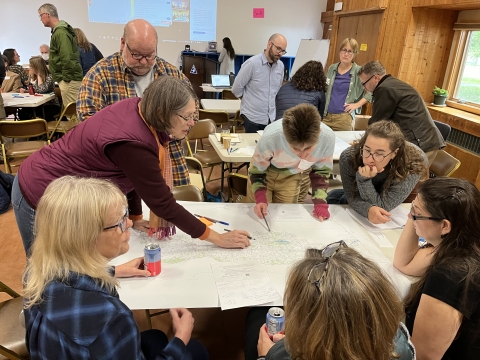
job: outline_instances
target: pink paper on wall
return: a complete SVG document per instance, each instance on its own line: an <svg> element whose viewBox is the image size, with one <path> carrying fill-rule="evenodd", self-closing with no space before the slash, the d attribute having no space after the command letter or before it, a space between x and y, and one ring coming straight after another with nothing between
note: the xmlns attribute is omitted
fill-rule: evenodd
<svg viewBox="0 0 480 360"><path fill-rule="evenodd" d="M253 8L253 18L264 18L264 8Z"/></svg>

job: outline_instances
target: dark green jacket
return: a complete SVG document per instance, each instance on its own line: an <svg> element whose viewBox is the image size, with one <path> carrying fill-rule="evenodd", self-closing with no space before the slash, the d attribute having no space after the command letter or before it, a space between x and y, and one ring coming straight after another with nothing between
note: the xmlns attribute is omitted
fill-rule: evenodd
<svg viewBox="0 0 480 360"><path fill-rule="evenodd" d="M79 59L79 54L74 29L69 24L62 20L52 29L52 33L50 45L50 49L49 68L53 76L54 81L59 82L62 80L68 82L72 80L79 81L83 80L83 74Z"/></svg>

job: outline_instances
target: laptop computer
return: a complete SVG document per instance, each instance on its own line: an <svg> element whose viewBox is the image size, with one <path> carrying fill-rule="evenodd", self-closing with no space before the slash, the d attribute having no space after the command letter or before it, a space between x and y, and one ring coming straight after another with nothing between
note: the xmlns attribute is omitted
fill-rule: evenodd
<svg viewBox="0 0 480 360"><path fill-rule="evenodd" d="M230 84L230 76L228 75L211 75L212 85L214 88L221 89L228 89L231 87Z"/></svg>

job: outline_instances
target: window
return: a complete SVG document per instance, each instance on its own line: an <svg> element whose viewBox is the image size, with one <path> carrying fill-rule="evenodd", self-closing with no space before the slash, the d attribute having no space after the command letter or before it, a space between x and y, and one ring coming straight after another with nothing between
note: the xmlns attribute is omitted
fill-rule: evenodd
<svg viewBox="0 0 480 360"><path fill-rule="evenodd" d="M463 101L473 103L480 105L480 31L469 31L464 59L458 78L458 82L454 93L453 98Z"/></svg>

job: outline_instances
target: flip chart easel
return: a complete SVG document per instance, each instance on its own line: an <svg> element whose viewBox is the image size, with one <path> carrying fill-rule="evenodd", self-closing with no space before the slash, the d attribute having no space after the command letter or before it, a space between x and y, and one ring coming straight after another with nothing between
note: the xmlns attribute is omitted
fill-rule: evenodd
<svg viewBox="0 0 480 360"><path fill-rule="evenodd" d="M300 44L293 64L291 73L290 74L290 78L294 75L297 70L308 61L313 60L320 61L325 68L325 66L328 57L329 45L329 40L302 39Z"/></svg>

